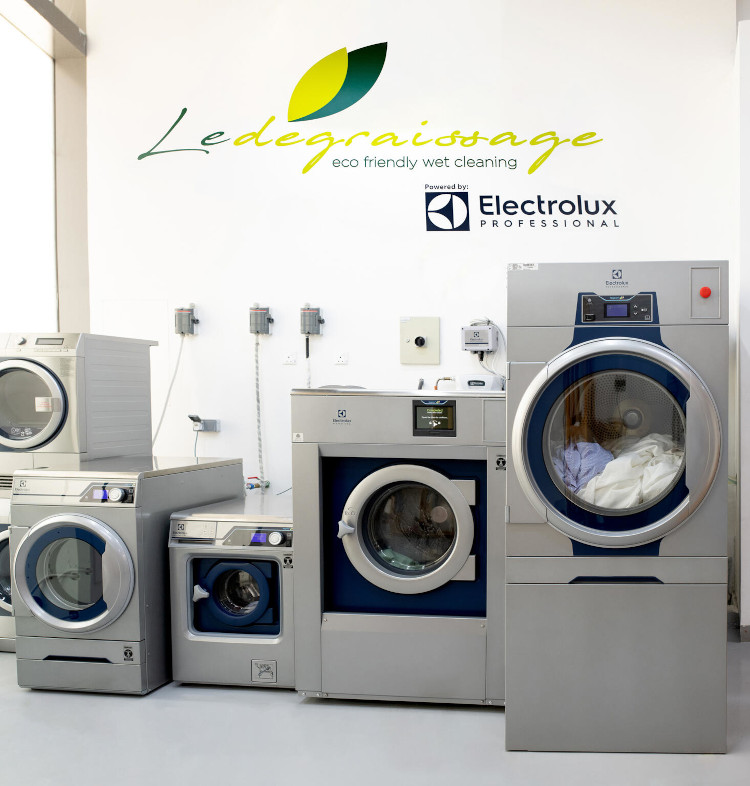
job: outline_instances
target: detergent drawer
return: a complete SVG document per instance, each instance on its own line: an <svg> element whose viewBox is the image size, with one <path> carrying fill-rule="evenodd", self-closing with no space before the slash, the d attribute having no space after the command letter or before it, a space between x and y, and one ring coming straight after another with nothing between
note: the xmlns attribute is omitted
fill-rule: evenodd
<svg viewBox="0 0 750 786"><path fill-rule="evenodd" d="M638 577L586 577L571 583L516 583L507 585L506 747L510 750L691 753L723 752L726 748L726 585L722 583L639 583Z"/></svg>
<svg viewBox="0 0 750 786"><path fill-rule="evenodd" d="M486 695L486 618L430 617L403 615L349 614L324 613L322 627L322 689L324 693L354 697L422 701L439 701L484 702Z"/></svg>

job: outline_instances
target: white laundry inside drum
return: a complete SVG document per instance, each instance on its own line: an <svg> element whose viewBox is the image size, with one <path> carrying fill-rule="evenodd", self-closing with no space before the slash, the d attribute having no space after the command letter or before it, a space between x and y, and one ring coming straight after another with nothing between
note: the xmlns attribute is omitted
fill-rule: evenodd
<svg viewBox="0 0 750 786"><path fill-rule="evenodd" d="M599 508L620 509L638 507L658 499L672 486L682 470L685 451L677 448L669 435L653 433L637 441L626 437L609 446L613 456L601 472L588 481L578 493L581 499Z"/></svg>
<svg viewBox="0 0 750 786"><path fill-rule="evenodd" d="M545 462L551 478L566 497L585 509L604 515L623 515L650 507L669 493L678 481L684 469L685 418L683 410L671 393L658 382L640 373L622 370L608 370L590 374L572 385L558 398L547 419L544 438Z"/></svg>

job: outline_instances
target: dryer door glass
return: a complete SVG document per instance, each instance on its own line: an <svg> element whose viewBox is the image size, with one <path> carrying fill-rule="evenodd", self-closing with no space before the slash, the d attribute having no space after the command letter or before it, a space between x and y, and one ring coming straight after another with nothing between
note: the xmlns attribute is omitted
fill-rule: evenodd
<svg viewBox="0 0 750 786"><path fill-rule="evenodd" d="M56 435L65 420L65 395L58 379L48 370L36 363L23 360L0 360L0 445L17 450L24 450L40 446Z"/></svg>
<svg viewBox="0 0 750 786"><path fill-rule="evenodd" d="M37 434L49 423L52 415L50 402L51 392L43 380L36 374L25 369L11 369L0 374L0 434L8 439L17 440L24 440Z"/></svg>
<svg viewBox="0 0 750 786"><path fill-rule="evenodd" d="M553 526L576 541L590 545L619 548L657 543L659 539L686 520L706 496L717 474L721 453L721 426L717 406L705 384L686 363L662 346L639 339L607 338L582 343L562 352L530 383L519 404L512 435L513 469L530 503Z"/></svg>
<svg viewBox="0 0 750 786"><path fill-rule="evenodd" d="M76 611L88 608L101 599L103 587L102 566L102 555L89 543L74 537L54 540L44 548L37 561L36 570L36 578L39 589L49 601L59 608Z"/></svg>
<svg viewBox="0 0 750 786"><path fill-rule="evenodd" d="M434 489L421 483L398 483L383 489L372 499L364 516L365 524L364 538L366 546L379 563L390 569L406 573L426 573L436 569L447 557L455 541L457 528L456 518L450 505L444 497Z"/></svg>
<svg viewBox="0 0 750 786"><path fill-rule="evenodd" d="M631 515L658 503L673 489L684 472L685 458L685 413L673 395L660 383L643 374L625 370L607 370L588 375L570 385L556 400L547 417L543 440L544 460L550 477L563 495L584 509L601 515Z"/></svg>

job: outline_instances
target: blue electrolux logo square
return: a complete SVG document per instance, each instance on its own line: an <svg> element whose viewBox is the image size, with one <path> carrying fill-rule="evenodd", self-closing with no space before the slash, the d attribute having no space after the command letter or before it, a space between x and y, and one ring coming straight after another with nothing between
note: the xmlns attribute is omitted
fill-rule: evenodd
<svg viewBox="0 0 750 786"><path fill-rule="evenodd" d="M467 192L444 192L438 193L425 193L426 227L427 231L469 231L470 227L469 220L469 200Z"/></svg>
<svg viewBox="0 0 750 786"><path fill-rule="evenodd" d="M615 280L621 280L622 278L622 269L613 269L612 272L612 279Z"/></svg>

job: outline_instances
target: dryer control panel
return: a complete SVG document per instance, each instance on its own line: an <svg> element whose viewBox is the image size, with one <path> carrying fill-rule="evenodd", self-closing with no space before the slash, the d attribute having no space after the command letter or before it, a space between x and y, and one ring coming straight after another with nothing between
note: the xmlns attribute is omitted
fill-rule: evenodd
<svg viewBox="0 0 750 786"><path fill-rule="evenodd" d="M626 322L650 323L656 321L654 304L655 296L651 293L641 293L633 295L599 295L591 293L582 293L579 297L579 307L578 324Z"/></svg>

